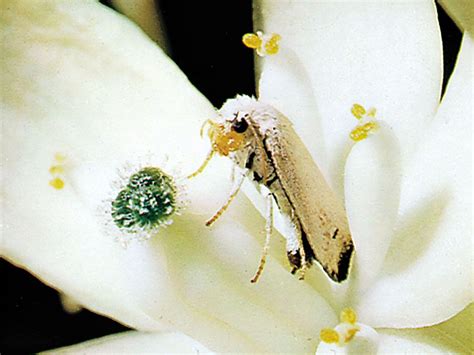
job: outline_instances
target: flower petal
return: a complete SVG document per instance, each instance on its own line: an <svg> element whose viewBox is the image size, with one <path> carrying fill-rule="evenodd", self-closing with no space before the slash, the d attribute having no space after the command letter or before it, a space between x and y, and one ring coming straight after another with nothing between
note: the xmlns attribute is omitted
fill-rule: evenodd
<svg viewBox="0 0 474 355"><path fill-rule="evenodd" d="M420 138L420 147L404 174L402 182L399 222L381 277L366 295L357 309L363 322L378 327L412 327L436 324L454 315L473 300L472 259L472 188L471 151L472 95L473 76L472 67L472 40L466 33L456 67L448 85L447 91L436 117L430 127L425 130Z"/></svg>
<svg viewBox="0 0 474 355"><path fill-rule="evenodd" d="M5 132L4 151L2 156L4 187L2 210L4 222L2 253L8 260L31 271L45 282L72 297L85 307L141 330L179 329L216 351L307 351L315 347L318 329L335 320L334 312L312 288L294 278L279 261L285 256L284 247L277 239L272 249L277 258L269 257L263 278L256 286L249 282L260 257L263 222L243 196L238 198L212 229L205 228L204 222L226 199L229 187L230 168L225 159L215 159L204 174L190 181L188 193L192 201L187 211L147 243L133 244L126 250L104 233L104 221L95 213L108 190L116 168L126 162L149 156L158 164L168 156L171 164L182 165L188 173L197 167L196 157L205 157L210 145L199 138L199 129L203 121L215 115L214 109L190 84L174 64L139 30L122 17L94 2L50 2L10 1L2 3L1 24L4 51L0 57L3 79L9 86L2 85L2 114ZM66 170L64 188L58 191L47 184L50 178L48 170L57 151L66 155L70 165Z"/></svg>
<svg viewBox="0 0 474 355"><path fill-rule="evenodd" d="M380 338L379 350L384 353L391 353L395 352L402 353L442 353L471 354L474 350L474 343L472 337L472 324L474 305L472 304L454 317L440 324L430 327L414 329L383 329L379 330Z"/></svg>
<svg viewBox="0 0 474 355"><path fill-rule="evenodd" d="M398 142L396 138L388 127L382 125L376 133L366 139L355 144L350 153L346 163L345 180L346 209L356 252L355 257L357 286L359 295L363 294L368 285L377 275L381 268L393 234L393 230L397 216L400 194L400 156Z"/></svg>
<svg viewBox="0 0 474 355"><path fill-rule="evenodd" d="M293 121L297 131L308 146L315 149L312 153L338 193L343 196L342 180L345 158L351 145L347 137L356 121L349 112L354 102L377 109L379 118L387 123L400 141L403 159L413 148L417 141L418 133L433 116L438 104L442 79L442 60L440 36L435 7L433 1L401 2L392 3L378 2L279 1L262 0L257 2L256 26L268 33L274 32L281 35L281 52L274 56L266 57L262 65L262 78L260 84L260 96L266 101L273 104ZM320 157L321 152L326 152L327 158ZM324 144L324 149L318 145Z"/></svg>
<svg viewBox="0 0 474 355"><path fill-rule="evenodd" d="M73 354L84 353L91 354L98 353L102 354L115 353L137 353L174 354L194 353L198 354L202 353L211 354L211 351L195 340L181 333L146 333L133 331L129 331L100 338L78 344L49 351L44 353L65 354Z"/></svg>
<svg viewBox="0 0 474 355"><path fill-rule="evenodd" d="M161 46L161 48L166 51L167 47L166 34L165 34L163 22L161 18L157 2L153 0L136 0L132 2L125 0L112 0L112 3L116 9L139 25L148 36Z"/></svg>

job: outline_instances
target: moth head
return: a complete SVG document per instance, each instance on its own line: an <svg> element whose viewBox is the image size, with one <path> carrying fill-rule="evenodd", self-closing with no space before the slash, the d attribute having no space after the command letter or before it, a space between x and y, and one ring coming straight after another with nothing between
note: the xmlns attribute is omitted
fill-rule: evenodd
<svg viewBox="0 0 474 355"><path fill-rule="evenodd" d="M211 142L213 150L220 155L227 156L232 152L242 149L245 144L246 139L245 134L249 128L249 124L245 116L240 115L236 113L233 118L224 120L223 122L215 122L211 120L206 121L205 126L207 126L207 134Z"/></svg>
<svg viewBox="0 0 474 355"><path fill-rule="evenodd" d="M240 115L237 113L230 119L224 119L221 121L206 120L201 128L201 138L203 135L205 130L211 142L211 150L205 160L197 170L188 176L188 178L192 178L200 174L205 168L215 153L217 153L222 156L227 156L231 153L239 150L245 147L248 139L246 135L250 130L249 128L248 115Z"/></svg>

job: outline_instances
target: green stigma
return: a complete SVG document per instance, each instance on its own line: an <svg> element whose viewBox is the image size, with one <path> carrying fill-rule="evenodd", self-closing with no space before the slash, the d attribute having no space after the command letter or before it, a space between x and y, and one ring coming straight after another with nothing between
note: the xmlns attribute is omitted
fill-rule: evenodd
<svg viewBox="0 0 474 355"><path fill-rule="evenodd" d="M164 173L161 169L154 167L146 167L131 176L127 184L119 193L111 205L111 214L114 222L117 227L122 230L131 233L150 232L163 225L171 224L171 217L177 210L177 188L172 177Z"/></svg>

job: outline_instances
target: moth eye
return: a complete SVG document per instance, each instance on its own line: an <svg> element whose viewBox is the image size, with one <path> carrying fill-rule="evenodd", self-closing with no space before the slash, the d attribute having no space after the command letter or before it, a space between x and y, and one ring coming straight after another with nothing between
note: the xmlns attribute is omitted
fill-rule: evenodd
<svg viewBox="0 0 474 355"><path fill-rule="evenodd" d="M246 120L244 119L240 120L235 120L232 124L232 130L236 132L237 133L243 133L247 130L248 126L248 124Z"/></svg>

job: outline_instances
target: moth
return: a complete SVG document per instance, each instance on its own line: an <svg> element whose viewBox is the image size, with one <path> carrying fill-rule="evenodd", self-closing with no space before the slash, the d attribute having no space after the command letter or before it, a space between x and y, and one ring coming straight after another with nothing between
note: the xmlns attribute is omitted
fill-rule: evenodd
<svg viewBox="0 0 474 355"><path fill-rule="evenodd" d="M263 271L273 225L273 199L286 223L289 224L289 235L285 235L287 255L293 274L299 271L301 280L307 268L316 260L333 281L340 282L347 279L353 245L344 207L327 183L305 146L294 130L288 118L271 106L260 102L247 96L238 96L227 101L219 111L219 119L215 121L207 120L200 133L206 128L212 147L206 159L196 172L188 176L193 177L203 171L207 164L215 154L229 157L241 173L237 178L227 201L206 223L209 227L224 212L238 193L244 178L248 178L259 187L264 186L268 192L267 203L266 239L258 268L251 282L256 282Z"/></svg>

